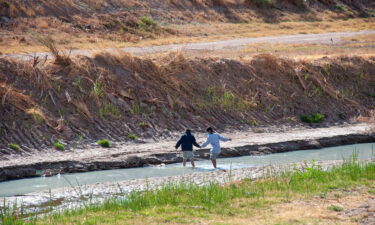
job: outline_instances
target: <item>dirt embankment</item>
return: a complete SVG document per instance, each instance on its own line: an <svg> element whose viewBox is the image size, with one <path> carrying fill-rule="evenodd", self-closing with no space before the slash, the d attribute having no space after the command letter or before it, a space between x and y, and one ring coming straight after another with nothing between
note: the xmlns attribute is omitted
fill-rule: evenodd
<svg viewBox="0 0 375 225"><path fill-rule="evenodd" d="M210 58L199 58L189 59L178 53L171 53L154 60L134 57L126 54L111 55L104 52L93 57L80 56L66 61L59 61L60 65L50 62L44 64L36 59L30 62L21 62L8 59L0 59L0 97L1 101L0 114L0 157L4 159L13 154L29 155L36 154L32 149L40 150L52 147L57 140L70 144L66 148L88 142L94 142L103 138L121 142L140 137L157 139L168 136L187 127L201 131L207 126L212 126L222 129L242 129L251 127L286 124L291 125L301 124L300 116L319 113L325 116L322 125L373 117L375 77L375 62L373 58L369 59L357 57L342 57L311 62L297 61L275 57L270 55L260 55L250 60L237 61L228 59ZM21 146L20 150L11 149L10 142Z"/></svg>
<svg viewBox="0 0 375 225"><path fill-rule="evenodd" d="M56 33L69 35L75 38L88 34L97 36L88 39L87 42L97 42L96 38L126 42L136 42L146 38L156 38L161 36L178 35L175 30L157 25L170 24L202 23L223 22L240 22L263 21L273 23L283 21L313 21L362 17L374 17L374 2L370 0L361 0L357 1L345 0L336 1L330 0L307 1L295 0L279 0L275 1L263 0L153 0L94 0L74 0L46 1L38 0L32 1L0 0L0 27L2 35L0 42L9 43L16 39L21 44L26 46L35 42L34 38L30 33L52 34ZM60 44L70 43L68 39L61 39ZM142 20L143 16L151 16L156 22L147 18Z"/></svg>

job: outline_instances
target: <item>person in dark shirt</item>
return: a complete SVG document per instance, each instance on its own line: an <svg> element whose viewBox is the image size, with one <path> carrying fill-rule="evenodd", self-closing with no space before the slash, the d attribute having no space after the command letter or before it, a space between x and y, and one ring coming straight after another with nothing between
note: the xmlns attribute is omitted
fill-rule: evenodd
<svg viewBox="0 0 375 225"><path fill-rule="evenodd" d="M181 147L183 154L183 164L184 168L186 165L186 161L189 160L190 160L191 163L193 168L195 168L194 158L193 149L193 145L199 148L201 148L200 147L199 143L198 145L195 138L191 133L191 131L187 129L185 133L180 138L175 147L177 151L177 149L181 146Z"/></svg>

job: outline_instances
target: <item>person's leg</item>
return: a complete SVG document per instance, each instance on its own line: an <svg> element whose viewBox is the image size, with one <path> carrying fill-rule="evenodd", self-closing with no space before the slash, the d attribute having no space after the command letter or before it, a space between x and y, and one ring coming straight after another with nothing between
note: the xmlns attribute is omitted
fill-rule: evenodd
<svg viewBox="0 0 375 225"><path fill-rule="evenodd" d="M217 168L217 164L216 159L211 159L212 163L214 168Z"/></svg>
<svg viewBox="0 0 375 225"><path fill-rule="evenodd" d="M186 167L186 159L184 157L183 162L183 167Z"/></svg>
<svg viewBox="0 0 375 225"><path fill-rule="evenodd" d="M195 168L195 164L194 159L191 159L191 164L193 168Z"/></svg>

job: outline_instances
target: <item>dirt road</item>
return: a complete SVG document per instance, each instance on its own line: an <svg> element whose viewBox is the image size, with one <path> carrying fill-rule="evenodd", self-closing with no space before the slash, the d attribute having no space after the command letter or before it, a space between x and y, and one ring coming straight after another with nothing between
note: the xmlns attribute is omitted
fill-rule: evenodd
<svg viewBox="0 0 375 225"><path fill-rule="evenodd" d="M162 52L183 50L181 51L207 50L212 51L228 49L232 50L235 49L240 49L249 44L264 43L310 43L333 44L343 41L340 38L362 35L375 34L375 30L365 30L367 31L351 32L340 32L316 34L309 34L287 35L267 37L247 38L217 41L212 42L192 43L176 44L156 46L138 47L128 47L116 49L114 48L100 49L106 51L124 51L136 55L144 55ZM43 58L52 56L51 54L46 52L41 53L9 54L0 55L0 57L10 57L25 60L32 58L30 57L38 56ZM69 53L72 55L84 55L89 56L96 51L90 50L73 50Z"/></svg>

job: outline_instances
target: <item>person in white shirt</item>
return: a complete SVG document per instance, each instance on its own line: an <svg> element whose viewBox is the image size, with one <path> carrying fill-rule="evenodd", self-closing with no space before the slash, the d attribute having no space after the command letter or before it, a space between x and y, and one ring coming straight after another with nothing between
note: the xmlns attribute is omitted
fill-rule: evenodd
<svg viewBox="0 0 375 225"><path fill-rule="evenodd" d="M209 144L211 144L212 148L210 152L210 158L212 162L214 168L217 168L217 162L216 160L220 153L221 152L220 141L225 141L223 142L230 141L232 140L230 138L226 138L214 132L213 128L209 127L208 129L207 127L208 136L206 141L203 145L202 143L202 147L206 147Z"/></svg>

